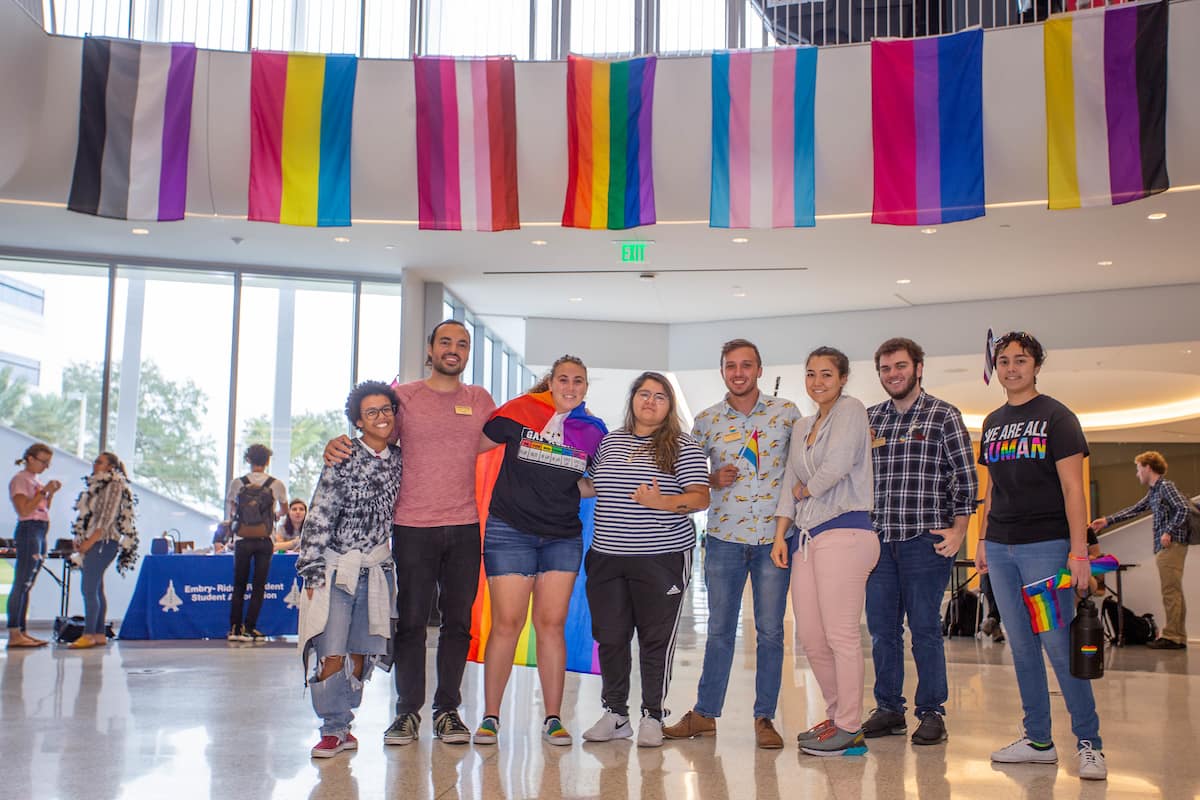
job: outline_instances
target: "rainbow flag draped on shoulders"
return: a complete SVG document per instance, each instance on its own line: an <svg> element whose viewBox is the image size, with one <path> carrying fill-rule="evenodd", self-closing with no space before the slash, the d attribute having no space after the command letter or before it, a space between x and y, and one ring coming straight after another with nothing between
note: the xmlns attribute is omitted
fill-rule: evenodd
<svg viewBox="0 0 1200 800"><path fill-rule="evenodd" d="M351 136L357 68L356 56L253 51L251 60L250 139L251 153L248 198L248 220L302 226L349 226L351 222Z"/></svg>
<svg viewBox="0 0 1200 800"><path fill-rule="evenodd" d="M586 575L581 562L572 594L565 629L567 658L566 667L568 671L599 674L597 647L592 637L590 612L585 593ZM604 422L580 404L563 421L563 447L586 452L591 459L608 429ZM504 404L492 416L505 417L531 430L541 431L556 411L549 391L522 395ZM479 586L472 612L472 639L467 659L480 663L484 662L491 625L491 606L485 571L481 565ZM486 523L493 489L503 462L504 448L498 447L478 456L476 470L476 499L480 517L482 535L486 537ZM536 638L529 609L514 657L514 664L521 666L536 666ZM581 501L580 516L583 526L583 542L585 553L593 537L594 498Z"/></svg>
<svg viewBox="0 0 1200 800"><path fill-rule="evenodd" d="M568 182L562 220L562 226L593 229L621 229L654 224L656 219L652 159L652 118L656 57L650 56L611 62L570 55L568 59L567 86Z"/></svg>

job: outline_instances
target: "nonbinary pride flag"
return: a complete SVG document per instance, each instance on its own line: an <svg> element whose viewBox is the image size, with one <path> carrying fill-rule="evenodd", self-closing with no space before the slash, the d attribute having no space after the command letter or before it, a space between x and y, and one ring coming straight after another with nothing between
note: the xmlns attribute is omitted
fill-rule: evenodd
<svg viewBox="0 0 1200 800"><path fill-rule="evenodd" d="M814 107L817 59L817 47L783 47L761 52L719 52L712 54L712 156L710 202L710 226L718 228L756 228L811 227L815 225Z"/></svg>
<svg viewBox="0 0 1200 800"><path fill-rule="evenodd" d="M421 56L414 58L419 212L419 229L500 231L520 228L517 177L514 63L510 57L462 60Z"/></svg>
<svg viewBox="0 0 1200 800"><path fill-rule="evenodd" d="M83 40L78 145L67 208L77 212L118 219L167 221L183 219L186 205L187 167L196 54L193 44L163 44L89 37Z"/></svg>
<svg viewBox="0 0 1200 800"><path fill-rule="evenodd" d="M656 220L652 160L652 116L656 57L650 56L614 62L600 61L570 55L568 59L567 86L568 182L562 220L563 227L599 229L620 229L654 224Z"/></svg>
<svg viewBox="0 0 1200 800"><path fill-rule="evenodd" d="M873 223L901 225L934 225L984 216L984 193L982 74L983 30L971 30L948 35L910 40L872 40L871 48L874 185Z"/></svg>
<svg viewBox="0 0 1200 800"><path fill-rule="evenodd" d="M1147 4L1126 6L1053 18L1044 23L1045 96L1047 121L1047 160L1049 208L1058 209L1121 204L1165 191L1169 186L1166 163L1166 134L1168 7L1166 0Z"/></svg>
<svg viewBox="0 0 1200 800"><path fill-rule="evenodd" d="M249 220L308 226L349 226L351 222L351 138L357 59L350 55L323 55L253 51L251 65L251 153L248 206Z"/></svg>

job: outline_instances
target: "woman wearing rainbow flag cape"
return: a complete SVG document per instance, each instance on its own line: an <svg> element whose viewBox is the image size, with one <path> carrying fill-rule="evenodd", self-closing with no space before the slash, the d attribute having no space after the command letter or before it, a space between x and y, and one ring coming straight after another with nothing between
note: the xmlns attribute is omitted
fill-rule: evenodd
<svg viewBox="0 0 1200 800"><path fill-rule="evenodd" d="M992 762L1054 764L1058 759L1051 735L1051 713L1043 650L1049 657L1067 707L1076 739L1080 778L1104 781L1107 773L1091 683L1070 675L1069 623L1075 612L1071 586L1086 592L1092 570L1088 555L1088 524L1083 485L1083 461L1089 449L1077 417L1062 403L1038 392L1035 381L1046 358L1042 344L1025 332L1010 332L995 343L996 373L1007 395L1007 404L989 414L984 423L978 463L988 469L989 479L975 560L979 572L988 574L1006 629L1024 712L1022 737L991 754ZM1057 575L1065 565L1067 573L1051 587L1064 622L1053 626L1033 618L1024 600L1023 587Z"/></svg>
<svg viewBox="0 0 1200 800"><path fill-rule="evenodd" d="M560 720L567 654L564 627L583 551L579 484L608 429L583 406L588 386L586 366L578 357L566 355L556 360L549 375L527 393L502 405L483 427L481 449L502 444L480 458L482 477L478 484L491 494L480 499L480 506L487 509L483 553L491 615L485 653L485 715L474 733L475 744L495 744L500 727L499 710L528 614L531 618L535 641L536 662L546 708L542 739L553 745L569 745L573 739Z"/></svg>

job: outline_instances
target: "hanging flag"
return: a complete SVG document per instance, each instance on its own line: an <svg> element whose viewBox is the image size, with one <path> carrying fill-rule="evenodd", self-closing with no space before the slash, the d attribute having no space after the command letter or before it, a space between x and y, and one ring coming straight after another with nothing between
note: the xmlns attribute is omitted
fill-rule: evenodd
<svg viewBox="0 0 1200 800"><path fill-rule="evenodd" d="M510 57L464 60L442 57L418 57L414 58L419 214L419 229L500 231L520 228L517 179L514 62Z"/></svg>
<svg viewBox="0 0 1200 800"><path fill-rule="evenodd" d="M936 225L984 216L984 187L982 81L983 31L976 29L950 35L909 40L872 40L871 48L874 185L873 223L901 225Z"/></svg>
<svg viewBox="0 0 1200 800"><path fill-rule="evenodd" d="M586 572L581 562L574 585L564 629L566 648L566 670L594 674L599 674L598 647L592 637L591 616L586 595ZM559 449L593 456L607 431L605 424L580 404L563 420L563 446ZM506 417L532 430L541 431L556 411L549 391L522 395L502 405L493 415ZM480 663L484 662L491 625L491 602L484 569L481 563L478 593L472 609L472 628L468 659ZM479 455L476 466L476 496L482 535L486 537L486 523L493 489L504 459L504 447L497 447ZM514 665L536 666L536 637L531 618L531 605L514 654ZM594 533L594 498L581 501L580 512L584 552L590 546Z"/></svg>
<svg viewBox="0 0 1200 800"><path fill-rule="evenodd" d="M1166 131L1168 7L1166 0L1150 4L1133 5L1049 19L1044 26L1044 48L1049 208L1058 209L1122 204L1165 191L1169 186L1166 163Z"/></svg>
<svg viewBox="0 0 1200 800"><path fill-rule="evenodd" d="M1022 598L1029 614L1033 633L1038 634L1061 627L1064 623L1059 598L1059 591L1071 587L1071 575L1064 569L1053 576L1022 586Z"/></svg>
<svg viewBox="0 0 1200 800"><path fill-rule="evenodd" d="M187 167L196 54L194 44L164 44L90 37L83 40L78 145L68 206L71 211L118 219L167 221L183 219L186 205Z"/></svg>
<svg viewBox="0 0 1200 800"><path fill-rule="evenodd" d="M759 441L760 433L756 428L752 433L748 435L745 443L738 456L739 459L744 459L750 467L751 472L757 475L759 459Z"/></svg>
<svg viewBox="0 0 1200 800"><path fill-rule="evenodd" d="M350 55L323 55L253 51L251 65L251 152L248 211L249 220L308 226L347 226L351 225L351 140L357 59Z"/></svg>
<svg viewBox="0 0 1200 800"><path fill-rule="evenodd" d="M710 202L710 226L716 228L758 228L811 227L815 225L814 106L817 59L817 47L783 47L765 51L716 52L712 56L712 156Z"/></svg>
<svg viewBox="0 0 1200 800"><path fill-rule="evenodd" d="M652 163L652 115L656 57L650 56L615 62L594 60L572 55L568 59L567 83L568 183L562 221L564 227L599 229L620 229L654 224L656 220Z"/></svg>

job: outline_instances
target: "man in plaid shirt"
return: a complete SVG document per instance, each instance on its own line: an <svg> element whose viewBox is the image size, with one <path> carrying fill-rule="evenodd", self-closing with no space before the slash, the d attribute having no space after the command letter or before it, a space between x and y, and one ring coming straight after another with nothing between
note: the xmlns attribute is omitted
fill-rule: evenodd
<svg viewBox="0 0 1200 800"><path fill-rule="evenodd" d="M947 740L944 718L948 689L940 616L941 602L958 552L966 535L968 522L977 505L978 483L971 441L958 408L925 393L921 386L924 352L918 344L907 338L892 338L880 345L874 356L881 385L892 399L868 408L875 482L873 524L881 540L880 559L869 577L866 590L866 617L873 644L876 708L863 727L864 736L906 735L903 642L903 621L907 617L918 678L914 702L919 725L911 737L915 745L933 745Z"/></svg>
<svg viewBox="0 0 1200 800"><path fill-rule="evenodd" d="M1186 606L1182 588L1183 571L1187 552L1189 503L1172 481L1164 479L1168 463L1158 451L1147 451L1135 457L1136 476L1142 485L1149 487L1147 494L1135 504L1111 515L1094 520L1090 528L1097 532L1111 525L1134 518L1147 511L1153 511L1153 546L1160 577L1161 591L1166 617L1166 624L1159 638L1146 646L1156 649L1186 649Z"/></svg>

